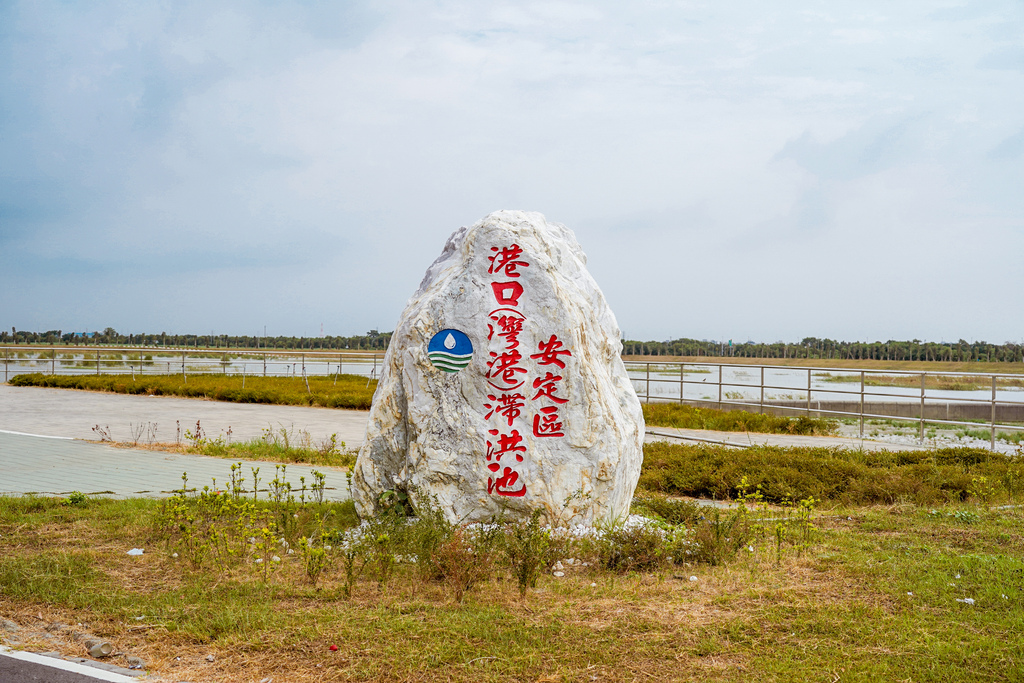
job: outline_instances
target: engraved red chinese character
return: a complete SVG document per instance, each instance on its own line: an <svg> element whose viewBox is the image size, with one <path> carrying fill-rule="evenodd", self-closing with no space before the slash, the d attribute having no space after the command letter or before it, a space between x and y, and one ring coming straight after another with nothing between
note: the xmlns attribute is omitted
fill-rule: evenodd
<svg viewBox="0 0 1024 683"><path fill-rule="evenodd" d="M502 456L508 453L512 453L515 455L517 462L522 462L524 457L519 454L526 451L526 447L521 445L523 438L521 434L517 430L513 429L511 433L507 435L503 434L497 429L492 429L487 432L493 437L498 437L495 444L489 438L486 442L487 446L487 453L486 457L489 463L488 468L492 471L496 472L499 468L498 462Z"/></svg>
<svg viewBox="0 0 1024 683"><path fill-rule="evenodd" d="M484 403L485 408L489 408L491 410L485 415L485 419L489 419L492 414L496 413L505 417L509 426L511 427L514 419L521 415L521 409L525 404L525 398L522 394L516 393L512 394L506 393L502 393L496 396L489 394L487 398L493 403Z"/></svg>
<svg viewBox="0 0 1024 683"><path fill-rule="evenodd" d="M557 382L563 379L562 376L556 375L547 371L544 378L535 378L533 382L533 388L538 390L531 400L535 401L542 397L546 397L557 403L564 404L569 400L555 395L557 388Z"/></svg>
<svg viewBox="0 0 1024 683"><path fill-rule="evenodd" d="M519 245L513 243L512 245L503 248L491 247L491 251L496 252L494 256L487 257L491 263L487 273L495 274L503 271L506 276L514 278L520 275L517 271L518 267L528 267L529 263L517 259L522 255L523 251Z"/></svg>
<svg viewBox="0 0 1024 683"><path fill-rule="evenodd" d="M550 406L541 408L540 413L534 415L533 428L533 435L539 437L557 437L564 436L563 425L557 412L558 408L554 406Z"/></svg>
<svg viewBox="0 0 1024 683"><path fill-rule="evenodd" d="M510 350L499 354L495 352L488 352L493 360L487 362L488 371L486 375L487 378L500 378L504 383L509 384L515 383L516 379L515 373L526 373L527 369L518 365L522 358L517 350Z"/></svg>
<svg viewBox="0 0 1024 683"><path fill-rule="evenodd" d="M488 494L494 494L511 497L523 497L526 493L526 486L525 482L517 490L514 487L519 478L519 474L515 472L509 467L505 467L502 476L497 479L490 477L488 479Z"/></svg>
<svg viewBox="0 0 1024 683"><path fill-rule="evenodd" d="M510 282L492 282L491 285L494 296L499 305L515 307L519 306L519 299L524 291L522 285L517 282L512 281Z"/></svg>
<svg viewBox="0 0 1024 683"><path fill-rule="evenodd" d="M505 339L507 349L514 349L518 347L518 335L522 332L523 320L521 317L515 317L508 315L500 315L496 312L490 317L497 325L499 336ZM489 325L490 333L488 339L490 339L494 328Z"/></svg>
<svg viewBox="0 0 1024 683"><path fill-rule="evenodd" d="M532 358L537 360L537 365L549 365L554 364L561 368L565 368L565 363L557 357L561 355L572 355L568 349L562 349L563 343L552 334L548 342L539 342L538 347L539 352L530 356Z"/></svg>

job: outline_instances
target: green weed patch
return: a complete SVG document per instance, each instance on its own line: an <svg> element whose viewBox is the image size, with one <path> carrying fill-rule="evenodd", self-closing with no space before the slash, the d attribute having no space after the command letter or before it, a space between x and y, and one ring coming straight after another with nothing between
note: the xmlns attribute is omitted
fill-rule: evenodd
<svg viewBox="0 0 1024 683"><path fill-rule="evenodd" d="M142 395L164 395L242 403L297 405L366 410L370 407L377 380L368 381L365 377L350 375L308 377L308 387L306 379L299 377L269 377L207 374L192 375L184 378L180 375L138 375L135 379L124 375L46 375L34 373L14 376L9 383L16 386L37 386Z"/></svg>
<svg viewBox="0 0 1024 683"><path fill-rule="evenodd" d="M836 433L839 422L829 419L803 416L795 417L785 417L768 414L760 414L737 410L729 411L697 407L675 403L643 403L643 412L647 426L652 426L725 431L745 431L763 433L773 433L807 435L831 435Z"/></svg>

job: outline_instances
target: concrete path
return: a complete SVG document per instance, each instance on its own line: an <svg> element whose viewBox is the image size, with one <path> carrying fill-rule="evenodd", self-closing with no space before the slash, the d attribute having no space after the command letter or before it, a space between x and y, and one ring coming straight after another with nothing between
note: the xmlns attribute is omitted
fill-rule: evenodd
<svg viewBox="0 0 1024 683"><path fill-rule="evenodd" d="M31 387L15 387L0 383L0 430L91 440L100 440L92 428L96 425L108 428L114 441L131 441L131 425L157 424L156 442L172 442L176 441L178 422L183 435L186 429L194 430L198 419L208 438L214 438L231 428L233 441L246 440L260 437L264 428L306 430L315 443L334 434L350 448L361 446L369 412L309 407L233 403L159 396L150 397L74 390Z"/></svg>
<svg viewBox="0 0 1024 683"><path fill-rule="evenodd" d="M63 657L57 653L37 653L14 650L0 645L0 681L14 683L26 683L34 681L40 683L94 683L99 680L111 683L136 683L136 676L141 676L143 672L132 671L80 658L71 658Z"/></svg>
<svg viewBox="0 0 1024 683"><path fill-rule="evenodd" d="M0 431L0 495L13 494L66 495L73 491L109 497L164 497L182 486L182 472L188 472L188 488L210 486L215 478L218 487L225 487L230 481L230 467L236 460L140 449L120 448L61 437L45 437ZM345 469L289 464L286 468L286 479L295 490L300 487L300 477L304 476L308 487L313 481L312 470L322 472L326 478L325 498L331 500L349 499L348 482ZM252 468L258 467L261 491L275 476L275 464L270 462L242 461L247 488L251 488Z"/></svg>

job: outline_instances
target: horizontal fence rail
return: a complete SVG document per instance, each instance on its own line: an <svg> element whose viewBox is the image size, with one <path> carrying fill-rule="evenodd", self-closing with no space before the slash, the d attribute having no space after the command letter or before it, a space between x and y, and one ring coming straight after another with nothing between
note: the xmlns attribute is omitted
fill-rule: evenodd
<svg viewBox="0 0 1024 683"><path fill-rule="evenodd" d="M899 420L917 423L919 442L925 443L925 425L982 428L989 432L989 447L995 451L998 431L1016 432L1024 429L1024 374L932 372L710 363L640 362L625 360L626 367L639 398L645 402L676 402L727 409L743 409L789 415L849 417L859 420L860 438L864 438L865 419Z"/></svg>

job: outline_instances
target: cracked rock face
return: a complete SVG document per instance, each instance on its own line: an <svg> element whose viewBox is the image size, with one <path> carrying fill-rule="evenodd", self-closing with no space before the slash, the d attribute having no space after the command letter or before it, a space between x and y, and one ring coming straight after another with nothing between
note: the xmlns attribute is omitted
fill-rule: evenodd
<svg viewBox="0 0 1024 683"><path fill-rule="evenodd" d="M429 497L452 522L484 521L502 513L508 517L524 516L539 508L549 523L605 523L626 516L640 472L644 426L641 407L621 359L620 330L601 292L585 267L586 259L572 232L534 212L499 211L452 235L403 312L387 350L364 441L355 466L352 491L360 516L374 515L391 496L388 492L407 493L414 510Z"/></svg>

